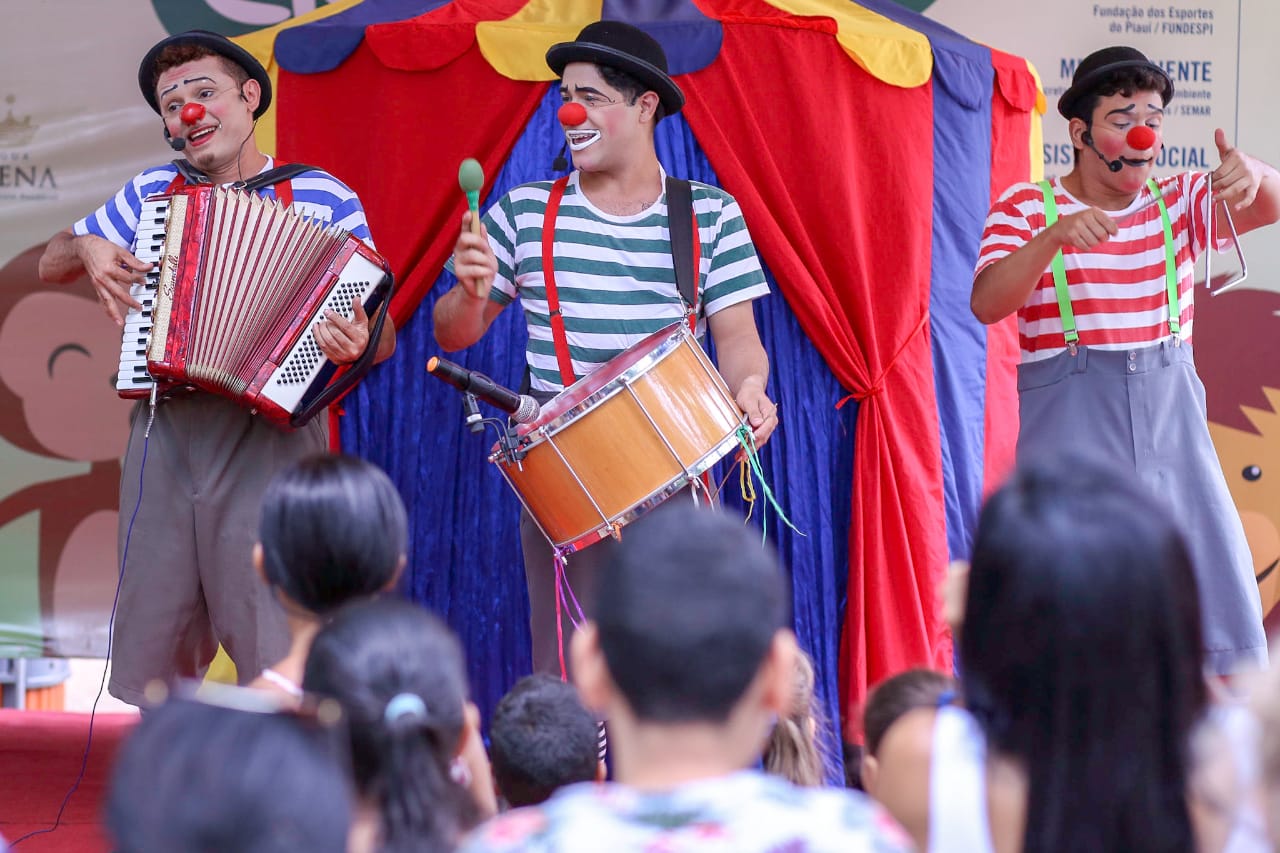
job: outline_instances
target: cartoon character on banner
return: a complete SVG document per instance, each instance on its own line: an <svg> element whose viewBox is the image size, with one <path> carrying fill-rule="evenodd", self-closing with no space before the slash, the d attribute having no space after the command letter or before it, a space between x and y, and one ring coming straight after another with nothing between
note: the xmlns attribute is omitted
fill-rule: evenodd
<svg viewBox="0 0 1280 853"><path fill-rule="evenodd" d="M1280 637L1280 360L1275 357L1274 343L1280 336L1280 291L1239 289L1216 297L1204 296L1196 300L1194 345L1197 366L1206 387L1209 427L1230 491L1240 513L1253 558L1268 640Z"/></svg>
<svg viewBox="0 0 1280 853"><path fill-rule="evenodd" d="M116 557L120 456L127 434L131 403L118 397L114 385L120 357L121 333L104 315L86 276L64 286L41 283L36 267L45 245L25 250L0 269L0 438L14 447L47 459L89 464L66 466L67 475L15 486L0 479L0 529L32 513L38 513L37 559L39 598L46 654L94 656L105 653L106 627L116 583ZM19 566L5 566L4 571L25 570Z"/></svg>

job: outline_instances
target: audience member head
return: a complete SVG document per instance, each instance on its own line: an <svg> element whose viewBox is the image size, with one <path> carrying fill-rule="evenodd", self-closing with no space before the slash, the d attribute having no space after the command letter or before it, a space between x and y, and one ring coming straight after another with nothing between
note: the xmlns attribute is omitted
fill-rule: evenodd
<svg viewBox="0 0 1280 853"><path fill-rule="evenodd" d="M123 746L115 762L106 804L106 822L120 853L293 853L300 850L340 853L346 850L351 818L351 794L346 772L336 757L332 741L291 715L251 712L174 699L146 713Z"/></svg>
<svg viewBox="0 0 1280 853"><path fill-rule="evenodd" d="M476 806L464 788L450 776L450 763L463 747L464 736L476 736L468 721L467 691L462 653L456 638L444 623L421 607L402 600L383 599L356 602L338 610L313 640L302 683L306 691L338 699L347 718L355 786L363 801L379 811L381 822L381 851L452 851L459 835L476 821Z"/></svg>
<svg viewBox="0 0 1280 853"><path fill-rule="evenodd" d="M766 744L763 757L765 771L803 786L818 786L823 784L826 767L820 739L825 734L824 715L816 700L814 667L809 656L801 650L796 653L790 704L785 713L780 715Z"/></svg>
<svg viewBox="0 0 1280 853"><path fill-rule="evenodd" d="M927 845L930 819L928 797L921 792L921 781L930 778L936 710L955 688L954 680L944 674L926 669L911 669L886 679L871 689L863 714L862 725L865 745L859 757L859 780L864 790L882 804L908 832L923 850Z"/></svg>
<svg viewBox="0 0 1280 853"><path fill-rule="evenodd" d="M369 462L347 455L320 454L301 459L274 476L263 497L256 555L267 583L308 612L323 615L348 601L378 593L393 585L404 563L407 544L407 518L400 495L385 473Z"/></svg>
<svg viewBox="0 0 1280 853"><path fill-rule="evenodd" d="M1025 849L1191 849L1191 836L1186 803L1189 737L1206 704L1197 586L1188 552L1171 511L1129 472L1082 456L1066 456L1021 467L985 504L976 531L959 649L962 692L994 752L1014 759L1026 769L1029 783Z"/></svg>
<svg viewBox="0 0 1280 853"><path fill-rule="evenodd" d="M795 640L786 625L788 605L783 576L774 552L761 543L759 532L744 526L741 517L719 511L692 511L686 506L667 504L655 511L644 536L625 537L598 579L595 618L573 636L574 676L587 707L608 713L619 778L623 780L624 729L630 726L699 727L709 733L724 733L725 760L747 764L758 759L774 715L785 713L792 699Z"/></svg>
<svg viewBox="0 0 1280 853"><path fill-rule="evenodd" d="M952 677L930 669L917 668L905 671L884 680L870 691L863 714L863 728L866 750L866 759L874 760L885 735L894 722L910 711L919 708L936 708L948 701L956 686Z"/></svg>
<svg viewBox="0 0 1280 853"><path fill-rule="evenodd" d="M557 789L569 784L597 779L600 767L597 720L583 707L574 686L547 674L534 674L521 679L497 704L490 725L490 754L496 790L512 808L543 803Z"/></svg>

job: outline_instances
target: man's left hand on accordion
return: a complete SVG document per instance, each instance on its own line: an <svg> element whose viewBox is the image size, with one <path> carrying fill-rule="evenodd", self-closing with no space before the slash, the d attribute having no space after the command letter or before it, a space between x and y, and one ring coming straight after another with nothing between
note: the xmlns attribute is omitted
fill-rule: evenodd
<svg viewBox="0 0 1280 853"><path fill-rule="evenodd" d="M324 355L335 364L344 364L356 361L364 352L368 344L372 326L371 320L358 299L352 299L352 319L347 319L335 311L327 311L324 319L316 324L313 330L316 341ZM395 334L392 325L387 322L379 341L375 362L384 361L395 349Z"/></svg>

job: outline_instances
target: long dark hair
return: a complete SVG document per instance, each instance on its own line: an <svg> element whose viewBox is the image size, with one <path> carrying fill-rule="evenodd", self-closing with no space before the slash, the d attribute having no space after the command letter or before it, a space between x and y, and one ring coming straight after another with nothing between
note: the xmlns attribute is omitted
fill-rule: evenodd
<svg viewBox="0 0 1280 853"><path fill-rule="evenodd" d="M320 454L301 459L274 476L263 496L258 537L263 551L263 570L269 584L278 587L294 601L313 613L324 614L348 601L377 593L393 581L407 549L407 519L403 502L393 483L382 470L362 459L344 455Z"/></svg>
<svg viewBox="0 0 1280 853"><path fill-rule="evenodd" d="M339 609L317 635L310 650L303 677L303 689L337 699L346 713L351 743L353 773L358 792L380 810L382 828L382 852L453 851L461 833L478 822L478 811L469 793L450 777L450 766L463 734L467 693L462 651L456 638L444 623L421 607L402 600L384 599L357 602Z"/></svg>
<svg viewBox="0 0 1280 853"><path fill-rule="evenodd" d="M291 853L300 849L320 853L343 853L351 821L351 789L328 735L288 715L249 712L175 699L146 713L117 756L105 805L105 820L120 853L145 853L162 850L171 853Z"/></svg>
<svg viewBox="0 0 1280 853"><path fill-rule="evenodd" d="M1194 846L1187 804L1189 737L1206 704L1198 594L1189 554L1169 509L1131 475L1089 459L1072 457L1022 468L985 504L976 534L960 648L962 690L992 749L1025 765L1029 785L1024 851L1190 851Z"/></svg>

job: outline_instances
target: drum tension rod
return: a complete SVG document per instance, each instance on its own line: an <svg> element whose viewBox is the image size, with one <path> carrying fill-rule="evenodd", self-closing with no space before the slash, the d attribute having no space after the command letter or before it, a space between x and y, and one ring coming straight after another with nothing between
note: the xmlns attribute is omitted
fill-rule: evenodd
<svg viewBox="0 0 1280 853"><path fill-rule="evenodd" d="M522 461L528 453L521 446L516 428L508 427L498 430L499 434L498 445L504 457L509 463L514 464L523 472Z"/></svg>

